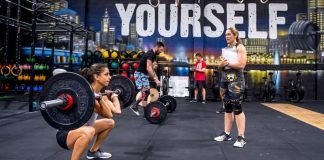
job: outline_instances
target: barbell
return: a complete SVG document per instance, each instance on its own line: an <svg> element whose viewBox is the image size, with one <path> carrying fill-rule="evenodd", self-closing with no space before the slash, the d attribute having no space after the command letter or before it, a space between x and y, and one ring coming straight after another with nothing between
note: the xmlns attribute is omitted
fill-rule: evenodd
<svg viewBox="0 0 324 160"><path fill-rule="evenodd" d="M152 102L152 101L148 103L144 110L144 116L146 119L148 121L153 124L160 124L166 119L167 115L167 113L171 113L175 111L177 104L176 100L171 96L167 95L161 97L157 100Z"/></svg>
<svg viewBox="0 0 324 160"><path fill-rule="evenodd" d="M78 74L71 72L65 72L56 75L52 77L44 84L44 88L40 95L40 110L43 117L48 124L55 128L62 130L70 130L78 128L85 124L90 118L94 110L95 99L107 94L112 93L118 94L119 99L121 107L124 108L126 107L133 101L135 93L135 88L133 83L127 78L118 75L112 77L108 86L103 88L100 94L96 98L90 84L84 77Z"/></svg>
<svg viewBox="0 0 324 160"><path fill-rule="evenodd" d="M57 70L55 76L51 77L44 85L44 88L40 95L40 110L43 117L48 124L53 127L60 130L72 130L80 127L87 123L94 111L95 99L108 94L113 93L118 94L119 101L122 109L127 107L134 101L135 93L135 87L132 81L125 77L118 75L112 76L109 85L103 88L98 95L95 96L90 84L83 76L72 72L66 72L63 70ZM152 123L161 123L166 117L168 111L165 105L160 102L158 104L150 103L150 107L145 107L145 116L148 121Z"/></svg>
<svg viewBox="0 0 324 160"><path fill-rule="evenodd" d="M320 34L323 34L324 32L323 31L319 31L319 27L314 23L310 21L300 20L301 21L296 21L291 24L288 31L288 39L290 43L294 49L308 50L315 51L317 48L320 41Z"/></svg>
<svg viewBox="0 0 324 160"><path fill-rule="evenodd" d="M151 88L150 91L150 95L148 96L147 103L148 103L146 107L144 109L144 116L146 119L148 121L153 124L160 124L166 119L167 115L167 113L171 113L174 112L177 106L177 103L174 97L167 95L161 96L160 98L158 90L154 88ZM142 97L141 98L142 93L140 92L138 92L136 96L136 100L140 100ZM143 104L139 103L140 106Z"/></svg>

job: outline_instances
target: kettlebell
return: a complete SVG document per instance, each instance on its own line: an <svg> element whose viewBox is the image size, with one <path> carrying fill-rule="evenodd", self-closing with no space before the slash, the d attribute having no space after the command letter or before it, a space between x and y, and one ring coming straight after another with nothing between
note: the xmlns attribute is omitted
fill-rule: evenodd
<svg viewBox="0 0 324 160"><path fill-rule="evenodd" d="M40 75L40 81L46 81L46 76L44 75Z"/></svg>
<svg viewBox="0 0 324 160"><path fill-rule="evenodd" d="M36 84L33 88L34 91L37 92L38 92L38 86Z"/></svg>
<svg viewBox="0 0 324 160"><path fill-rule="evenodd" d="M25 70L28 70L28 66L29 65L25 64L21 67Z"/></svg>
<svg viewBox="0 0 324 160"><path fill-rule="evenodd" d="M43 86L39 85L38 90L41 92L43 90Z"/></svg>
<svg viewBox="0 0 324 160"><path fill-rule="evenodd" d="M39 75L35 75L34 80L36 81L40 81L40 76Z"/></svg>
<svg viewBox="0 0 324 160"><path fill-rule="evenodd" d="M15 91L19 91L19 87L17 83L15 86Z"/></svg>
<svg viewBox="0 0 324 160"><path fill-rule="evenodd" d="M34 70L39 70L40 69L40 65L37 63L35 63L34 66Z"/></svg>
<svg viewBox="0 0 324 160"><path fill-rule="evenodd" d="M19 88L21 91L25 90L25 84L21 84L19 87Z"/></svg>
<svg viewBox="0 0 324 160"><path fill-rule="evenodd" d="M9 91L10 89L10 85L11 84L8 83L4 84L4 89L5 91Z"/></svg>
<svg viewBox="0 0 324 160"><path fill-rule="evenodd" d="M43 64L42 63L39 67L39 70L45 70L45 67L47 67Z"/></svg>
<svg viewBox="0 0 324 160"><path fill-rule="evenodd" d="M23 75L23 79L24 81L28 81L28 75Z"/></svg>
<svg viewBox="0 0 324 160"><path fill-rule="evenodd" d="M24 75L20 75L17 77L18 81L22 81L24 77L22 76Z"/></svg>

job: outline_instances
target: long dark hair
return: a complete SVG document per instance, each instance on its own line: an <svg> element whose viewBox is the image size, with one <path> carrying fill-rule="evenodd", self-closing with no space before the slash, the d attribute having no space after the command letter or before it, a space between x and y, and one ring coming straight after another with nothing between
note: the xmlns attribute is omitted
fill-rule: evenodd
<svg viewBox="0 0 324 160"><path fill-rule="evenodd" d="M96 63L94 64L93 64L89 67L91 68L83 68L80 72L80 74L86 78L90 83L94 82L94 77L92 76L96 74L99 75L103 72L104 68L108 68L107 64L100 63Z"/></svg>

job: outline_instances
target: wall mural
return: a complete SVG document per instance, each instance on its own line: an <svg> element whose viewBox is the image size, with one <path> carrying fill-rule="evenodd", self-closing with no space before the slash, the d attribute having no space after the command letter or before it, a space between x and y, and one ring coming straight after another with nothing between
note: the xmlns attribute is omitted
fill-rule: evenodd
<svg viewBox="0 0 324 160"><path fill-rule="evenodd" d="M145 51L151 48L156 41L162 41L167 45L165 56L166 60L174 62L180 62L193 63L193 52L201 52L205 57L207 64L212 65L217 63L217 59L221 54L221 50L225 45L225 35L226 28L234 26L240 31L240 35L248 51L248 64L314 64L314 54L304 54L309 51L297 51L291 47L288 41L288 30L291 24L297 20L308 20L309 16L309 7L307 1L283 0L269 0L260 2L260 0L250 0L240 3L236 0L221 1L203 0L180 0L178 5L174 0L129 0L125 1L117 0L104 0L88 1L86 6L86 0L69 0L69 8L76 11L79 14L81 22L91 27L96 33L95 44L101 48L120 50L141 50ZM295 77L296 71L291 71L275 71L276 85L280 93L278 93L284 95L284 88L288 80ZM263 82L262 78L269 73L266 71L253 71L248 73L250 87L255 89ZM188 68L178 67L174 69L175 75L188 75ZM313 71L304 71L302 77L314 82L314 73ZM314 83L309 83L306 87L311 92L304 97L308 98L314 97ZM212 82L213 69L207 72L209 78L207 81ZM319 79L322 73L319 71Z"/></svg>
<svg viewBox="0 0 324 160"><path fill-rule="evenodd" d="M133 45L137 48L149 49L157 40L164 41L167 45L167 52L173 56L182 59L186 59L194 52L201 52L207 55L220 55L221 48L225 46L224 35L226 28L234 26L240 31L240 38L259 39L277 39L278 35L288 31L290 24L296 20L297 13L303 13L307 12L307 6L306 1L292 1L272 0L264 4L257 0L251 0L246 3L239 3L235 0L229 1L214 1L208 0L200 1L188 0L180 1L180 5L176 5L173 0L160 0L160 4L156 7L149 4L149 0L142 0L138 1L132 0L125 1L111 0L97 0L88 2L88 16L84 18L84 13L82 13L81 20L87 21L88 25L93 27L95 31L99 32L108 31L113 31L115 44L126 43L126 45ZM77 13L85 12L85 5L81 5L82 1L69 0L69 4L70 8L77 11ZM101 44L108 46L104 39ZM105 20L108 25L103 25ZM152 3L157 2L152 0Z"/></svg>

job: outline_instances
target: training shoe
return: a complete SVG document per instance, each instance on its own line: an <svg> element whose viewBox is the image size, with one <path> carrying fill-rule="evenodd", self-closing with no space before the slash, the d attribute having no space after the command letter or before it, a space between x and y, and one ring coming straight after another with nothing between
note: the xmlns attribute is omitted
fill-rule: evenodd
<svg viewBox="0 0 324 160"><path fill-rule="evenodd" d="M138 108L138 105L134 104L129 107L137 116L141 116L140 115Z"/></svg>
<svg viewBox="0 0 324 160"><path fill-rule="evenodd" d="M220 114L225 112L225 108L223 106L218 110L215 112L218 113Z"/></svg>
<svg viewBox="0 0 324 160"><path fill-rule="evenodd" d="M203 99L202 104L206 104L206 100L204 100Z"/></svg>
<svg viewBox="0 0 324 160"><path fill-rule="evenodd" d="M241 136L238 136L236 142L232 145L235 147L239 147L240 148L244 147L244 146L246 143L247 142L246 139Z"/></svg>
<svg viewBox="0 0 324 160"><path fill-rule="evenodd" d="M193 99L189 102L193 103L197 103L198 102L197 99Z"/></svg>
<svg viewBox="0 0 324 160"><path fill-rule="evenodd" d="M109 153L108 152L104 152L99 149L98 151L94 152L92 152L88 151L87 155L87 159L93 159L97 158L95 159L101 159L99 158L103 159L107 159L113 156Z"/></svg>
<svg viewBox="0 0 324 160"><path fill-rule="evenodd" d="M219 135L220 136L214 137L214 141L219 141L217 142L225 141L229 141L233 139L231 138L230 134L225 134L227 133L223 132Z"/></svg>

